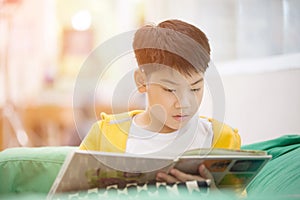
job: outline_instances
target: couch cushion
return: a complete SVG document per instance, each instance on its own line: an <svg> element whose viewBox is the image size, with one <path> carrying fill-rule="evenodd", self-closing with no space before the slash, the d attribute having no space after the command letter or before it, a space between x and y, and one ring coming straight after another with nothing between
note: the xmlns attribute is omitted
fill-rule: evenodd
<svg viewBox="0 0 300 200"><path fill-rule="evenodd" d="M299 171L300 167L300 135L285 135L285 136L270 140L245 146L243 146L243 149L253 149L262 150L266 151L273 156L271 161L267 164L251 183L248 185L247 189L248 195L267 194L278 197L283 196L284 198L291 197L300 197L300 175Z"/></svg>
<svg viewBox="0 0 300 200"><path fill-rule="evenodd" d="M42 193L47 193L50 189L62 165L67 154L77 147L40 147L36 148L10 148L0 152L0 194L11 193L33 192Z"/></svg>

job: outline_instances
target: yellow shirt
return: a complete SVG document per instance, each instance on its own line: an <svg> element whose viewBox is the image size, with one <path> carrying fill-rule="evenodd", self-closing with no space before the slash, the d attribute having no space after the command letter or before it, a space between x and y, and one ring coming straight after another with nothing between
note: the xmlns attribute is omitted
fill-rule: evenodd
<svg viewBox="0 0 300 200"><path fill-rule="evenodd" d="M93 125L88 134L82 142L79 148L82 150L89 150L111 152L125 152L129 129L132 121L132 117L137 114L143 112L142 110L135 110L130 112L113 115L108 115L104 113L101 113L101 117L102 119L98 121ZM241 145L241 140L237 129L233 129L227 125L213 119L208 119L212 124L213 133L214 133L212 145L213 148L220 148L239 149Z"/></svg>

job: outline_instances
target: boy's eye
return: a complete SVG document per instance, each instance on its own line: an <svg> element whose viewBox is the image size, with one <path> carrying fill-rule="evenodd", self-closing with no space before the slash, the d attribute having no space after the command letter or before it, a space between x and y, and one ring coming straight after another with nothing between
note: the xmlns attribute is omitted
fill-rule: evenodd
<svg viewBox="0 0 300 200"><path fill-rule="evenodd" d="M197 88L195 89L191 89L192 92L197 92L201 90L201 88Z"/></svg>
<svg viewBox="0 0 300 200"><path fill-rule="evenodd" d="M163 88L165 91L170 92L175 92L176 90L175 89Z"/></svg>

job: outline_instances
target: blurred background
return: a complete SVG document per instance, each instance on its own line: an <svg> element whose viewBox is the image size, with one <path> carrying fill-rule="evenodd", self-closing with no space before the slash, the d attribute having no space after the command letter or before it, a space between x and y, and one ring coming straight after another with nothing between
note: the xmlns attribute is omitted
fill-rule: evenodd
<svg viewBox="0 0 300 200"><path fill-rule="evenodd" d="M300 133L300 1L296 0L166 0L63 0L0 0L0 149L18 146L42 146L79 145L82 138L102 111L112 113L111 100L115 81L130 69L124 65L135 67L133 56L115 63L116 67L113 72L105 75L103 84L105 89L98 88L96 104L85 96L77 100L82 102L82 107L73 107L73 95L76 78L87 56L99 45L116 35L133 30L147 23L158 23L166 19L174 18L184 20L197 26L207 34L211 45L212 59L222 78L225 94L225 122L239 129L243 144L261 141L290 133ZM203 115L211 116L213 108L207 91L201 110ZM144 107L143 103L129 105L120 98L119 111ZM74 109L83 116L80 125L75 123L73 113ZM95 110L84 109L92 102Z"/></svg>

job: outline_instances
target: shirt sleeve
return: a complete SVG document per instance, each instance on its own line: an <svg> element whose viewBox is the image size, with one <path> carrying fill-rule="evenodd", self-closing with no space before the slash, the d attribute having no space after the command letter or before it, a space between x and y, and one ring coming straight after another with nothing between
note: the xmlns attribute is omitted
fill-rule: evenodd
<svg viewBox="0 0 300 200"><path fill-rule="evenodd" d="M82 142L79 147L80 150L96 150L94 151L100 150L101 146L101 139L100 124L102 123L101 121L93 124L87 135Z"/></svg>

